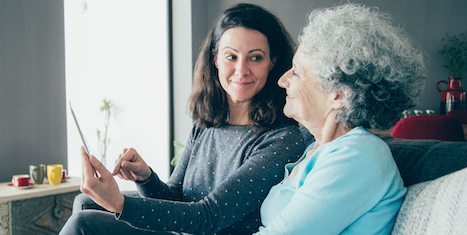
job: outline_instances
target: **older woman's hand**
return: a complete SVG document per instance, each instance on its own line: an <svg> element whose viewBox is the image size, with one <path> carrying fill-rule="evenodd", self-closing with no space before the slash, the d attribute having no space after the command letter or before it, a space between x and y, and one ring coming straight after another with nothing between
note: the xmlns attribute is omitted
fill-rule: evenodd
<svg viewBox="0 0 467 235"><path fill-rule="evenodd" d="M112 212L121 213L123 209L124 200L124 196L120 192L117 184L113 176L105 167L102 163L93 156L89 157L88 156L83 148L81 148L81 153L83 160L83 180L80 188L83 193L89 196L99 205Z"/></svg>
<svg viewBox="0 0 467 235"><path fill-rule="evenodd" d="M146 181L152 175L152 171L135 149L131 148L129 149L124 149L122 155L121 153L116 161L115 168L112 175L117 175L119 178L132 181Z"/></svg>

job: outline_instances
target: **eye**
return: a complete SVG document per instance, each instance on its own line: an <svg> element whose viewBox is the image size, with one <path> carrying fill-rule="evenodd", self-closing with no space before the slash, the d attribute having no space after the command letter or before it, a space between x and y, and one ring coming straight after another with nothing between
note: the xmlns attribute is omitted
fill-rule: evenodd
<svg viewBox="0 0 467 235"><path fill-rule="evenodd" d="M251 59L253 61L258 62L262 60L264 58L262 56L258 55L254 56L252 56Z"/></svg>
<svg viewBox="0 0 467 235"><path fill-rule="evenodd" d="M234 55L228 55L224 57L228 60L235 60L237 57Z"/></svg>

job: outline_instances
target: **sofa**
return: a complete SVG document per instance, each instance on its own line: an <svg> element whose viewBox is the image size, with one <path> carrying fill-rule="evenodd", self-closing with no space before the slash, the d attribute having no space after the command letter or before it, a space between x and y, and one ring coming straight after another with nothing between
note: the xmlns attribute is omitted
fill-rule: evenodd
<svg viewBox="0 0 467 235"><path fill-rule="evenodd" d="M405 234L467 234L467 142L456 142L429 140L408 140L380 135L379 137L386 141L392 152L408 191L397 217L392 234L396 235Z"/></svg>
<svg viewBox="0 0 467 235"><path fill-rule="evenodd" d="M431 140L417 140L399 139L388 135L376 134L387 143L390 148L408 191L397 217L392 233L393 235L442 234L467 234L467 142L455 142ZM308 131L301 126L301 130L307 144L315 140Z"/></svg>

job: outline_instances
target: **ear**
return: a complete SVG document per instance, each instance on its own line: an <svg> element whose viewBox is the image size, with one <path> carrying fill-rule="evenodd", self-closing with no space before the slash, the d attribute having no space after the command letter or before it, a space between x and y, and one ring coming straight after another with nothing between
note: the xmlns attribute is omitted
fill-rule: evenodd
<svg viewBox="0 0 467 235"><path fill-rule="evenodd" d="M340 90L335 93L334 92L332 104L332 108L337 110L343 108L345 104L345 99L348 97L349 93L347 89L343 90Z"/></svg>
<svg viewBox="0 0 467 235"><path fill-rule="evenodd" d="M217 69L218 69L218 67L217 58L218 58L216 54L214 57L214 62Z"/></svg>
<svg viewBox="0 0 467 235"><path fill-rule="evenodd" d="M277 60L277 56L276 56L272 58L270 63L269 70L270 72L272 70L275 65L275 64Z"/></svg>

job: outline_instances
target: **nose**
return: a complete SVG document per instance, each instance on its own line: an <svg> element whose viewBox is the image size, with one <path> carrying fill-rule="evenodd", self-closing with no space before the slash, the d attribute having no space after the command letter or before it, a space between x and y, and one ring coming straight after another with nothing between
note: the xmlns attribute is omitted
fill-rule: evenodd
<svg viewBox="0 0 467 235"><path fill-rule="evenodd" d="M288 81L289 81L289 77L292 72L292 69L289 70L282 75L278 81L278 85L283 88L287 88L289 84Z"/></svg>
<svg viewBox="0 0 467 235"><path fill-rule="evenodd" d="M235 68L235 74L239 77L244 77L249 75L250 73L250 69L248 63L245 59L241 58L238 59Z"/></svg>

